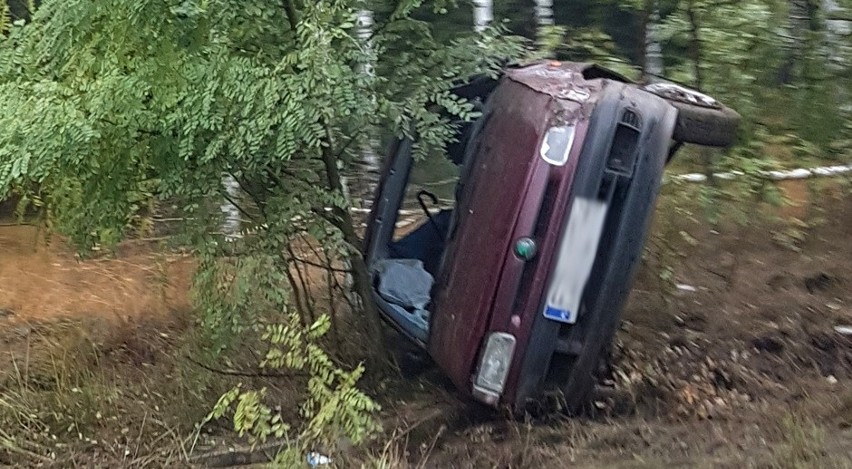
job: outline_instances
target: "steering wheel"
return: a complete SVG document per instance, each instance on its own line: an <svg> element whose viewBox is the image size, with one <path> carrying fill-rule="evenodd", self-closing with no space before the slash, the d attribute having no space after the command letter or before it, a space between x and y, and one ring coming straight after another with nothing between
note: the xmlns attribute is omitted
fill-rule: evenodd
<svg viewBox="0 0 852 469"><path fill-rule="evenodd" d="M421 190L417 193L416 197L421 208L429 220L430 223L437 232L439 236L443 238L443 234L440 228L437 223L434 219L427 206L423 199L424 196L429 198L434 206L439 203L437 196L430 192L425 190Z"/></svg>

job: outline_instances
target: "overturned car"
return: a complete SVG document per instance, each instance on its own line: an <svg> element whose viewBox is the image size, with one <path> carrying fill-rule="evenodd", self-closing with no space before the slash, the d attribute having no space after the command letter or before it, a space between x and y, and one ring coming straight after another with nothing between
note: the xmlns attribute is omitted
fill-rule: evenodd
<svg viewBox="0 0 852 469"><path fill-rule="evenodd" d="M481 118L461 129L457 144L450 146L447 157L460 168L450 207L429 211L423 198L436 198L425 190L417 194L428 220L403 237L395 236L400 209L407 192L413 163L410 139L396 141L386 161L369 218L364 253L373 278L374 295L385 319L433 359L461 391L484 403L522 411L549 393L557 393L570 412L579 410L591 397L599 364L609 348L640 259L664 168L682 142L723 147L735 141L739 115L709 97L673 84L638 85L593 64L542 62L506 70L498 80L480 78L457 89L458 94L479 103Z"/></svg>

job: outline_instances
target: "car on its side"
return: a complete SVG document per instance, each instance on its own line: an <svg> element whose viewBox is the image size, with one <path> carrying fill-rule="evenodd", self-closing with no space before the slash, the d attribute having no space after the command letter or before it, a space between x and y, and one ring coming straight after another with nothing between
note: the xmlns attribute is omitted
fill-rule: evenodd
<svg viewBox="0 0 852 469"><path fill-rule="evenodd" d="M433 214L422 199L435 196L423 190L418 195L428 221L398 240L394 230L409 183L413 160L411 139L396 140L385 163L368 222L364 254L373 279L374 296L386 321L431 357L461 391L486 404L522 411L548 393L558 392L569 410L577 410L589 400L599 365L611 342L638 266L665 166L682 142L721 147L733 144L740 116L709 97L678 85L663 83L638 85L593 64L546 61L506 69L498 79L478 78L455 91L476 103L482 116L459 130L458 143L447 148L447 157L461 169L451 206Z"/></svg>

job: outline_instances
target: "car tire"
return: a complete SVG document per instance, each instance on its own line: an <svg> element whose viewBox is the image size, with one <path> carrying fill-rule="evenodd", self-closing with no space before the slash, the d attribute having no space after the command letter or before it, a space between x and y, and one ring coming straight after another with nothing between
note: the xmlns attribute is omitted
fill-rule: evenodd
<svg viewBox="0 0 852 469"><path fill-rule="evenodd" d="M734 110L725 106L711 98L696 91L675 85L663 83L655 83L641 87L646 91L661 97L678 110L678 116L672 139L680 142L715 147L729 147L736 143L741 116Z"/></svg>

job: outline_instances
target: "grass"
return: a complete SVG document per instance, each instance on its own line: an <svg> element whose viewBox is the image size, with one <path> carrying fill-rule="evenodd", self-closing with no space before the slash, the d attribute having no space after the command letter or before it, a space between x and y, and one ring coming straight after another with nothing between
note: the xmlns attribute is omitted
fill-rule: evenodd
<svg viewBox="0 0 852 469"><path fill-rule="evenodd" d="M144 328L119 328L107 336L93 337L91 323L60 323L45 326L23 327L27 333L3 352L8 365L0 369L0 464L26 465L41 464L61 466L84 464L131 466L135 467L162 466L188 460L188 438L195 423L201 420L219 388L209 374L189 366L180 359L180 343L171 343L156 330Z"/></svg>
<svg viewBox="0 0 852 469"><path fill-rule="evenodd" d="M806 415L788 414L781 421L782 442L775 451L773 457L773 467L780 469L799 469L831 467L831 460L825 449L825 429L818 425Z"/></svg>
<svg viewBox="0 0 852 469"><path fill-rule="evenodd" d="M224 389L250 378L219 375L188 360L202 348L188 324L140 323L55 322L48 324L5 324L0 333L0 465L44 466L156 467L185 465L196 454L232 441L227 419L197 434L195 424L201 421ZM852 426L852 393L838 396L839 406L824 420L818 412L801 411L778 419L775 396L766 397L772 405L748 404L717 420L702 420L690 415L669 416L654 406L680 403L661 383L647 389L638 386L655 377L661 380L674 373L674 365L690 361L679 355L664 362L669 368L636 368L642 378L632 387L621 381L629 407L647 410L602 420L537 423L485 421L466 415L448 415L444 410L458 414L465 412L455 396L436 388L417 394L417 383L391 383L380 397L397 405L386 405L385 418L396 409L405 416L370 448L331 455L339 467L387 468L426 467L497 467L530 468L569 464L584 467L660 467L687 460L701 467L769 467L785 468L832 467L840 450L847 450L834 433L834 424ZM700 309L689 295L647 305L643 322L631 325L635 352L644 350L655 357L653 342L674 323L671 313ZM700 233L708 227L684 215L669 231L674 238L684 229ZM292 384L285 381L261 383L275 389L275 400L285 407L298 399L288 399L285 393ZM740 336L710 329L701 335L742 347L733 341ZM683 253L694 249L673 245L669 258L660 260L678 266ZM304 455L291 452L280 456L293 463L304 461ZM695 198L692 185L679 195L688 201ZM810 231L835 222L830 220L808 224ZM642 325L655 332L653 336L640 335ZM826 398L811 387L813 401ZM222 369L240 369L240 363L227 363ZM242 361L256 365L256 357L245 355ZM776 226L761 218L758 227ZM251 350L251 344L241 342L240 349ZM743 457L749 464L731 465ZM670 195L663 208L674 206ZM682 378L693 379L690 367ZM686 207L697 212L696 200ZM700 358L713 349L697 351ZM293 467L282 458L280 467Z"/></svg>
<svg viewBox="0 0 852 469"><path fill-rule="evenodd" d="M104 324L86 320L7 327L0 334L0 465L67 467L163 467L186 466L200 457L221 453L223 448L242 446L228 418L199 426L220 396L238 383L269 389L270 398L285 405L284 414L292 411L285 404L299 401L292 381L246 375L230 375L202 364L205 342L196 327L181 323L144 322ZM246 356L231 356L232 360L249 362L255 359L249 343L241 343ZM294 462L293 451L284 451L280 456Z"/></svg>

